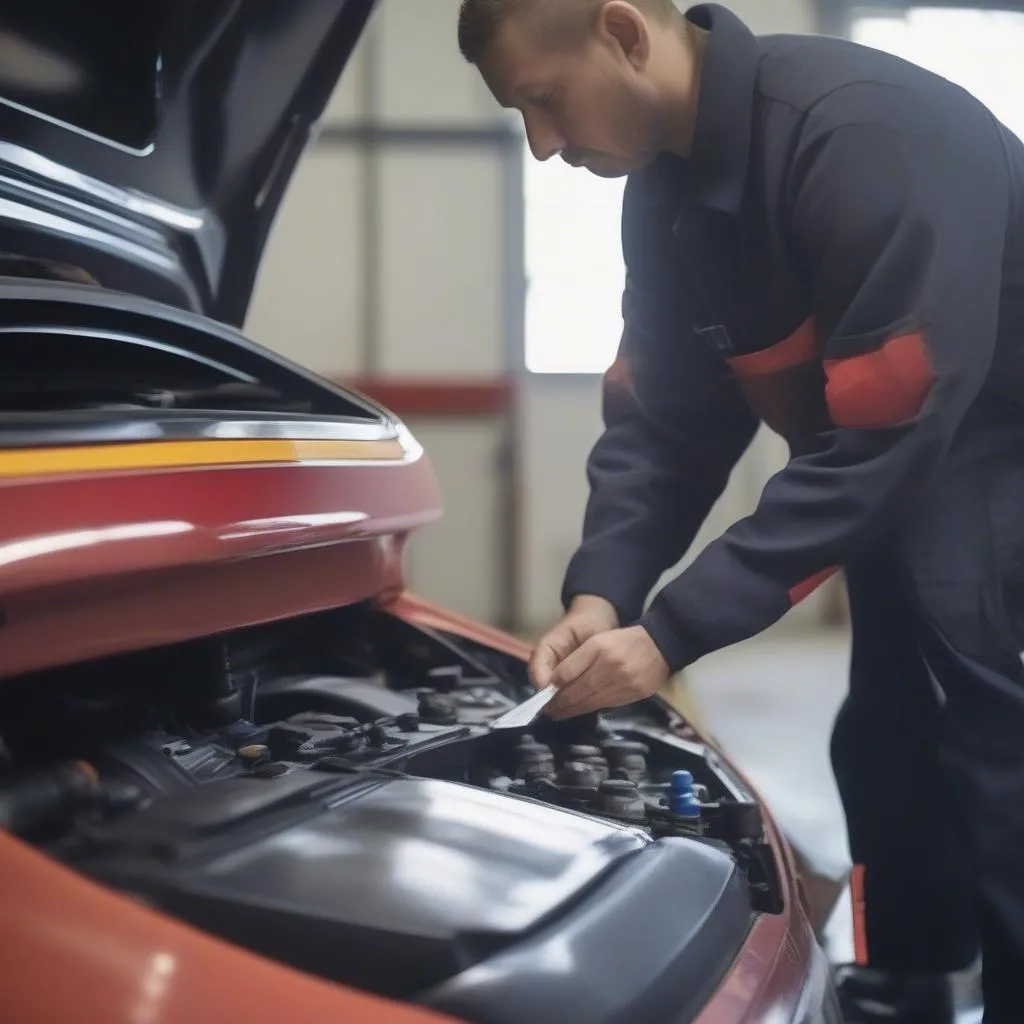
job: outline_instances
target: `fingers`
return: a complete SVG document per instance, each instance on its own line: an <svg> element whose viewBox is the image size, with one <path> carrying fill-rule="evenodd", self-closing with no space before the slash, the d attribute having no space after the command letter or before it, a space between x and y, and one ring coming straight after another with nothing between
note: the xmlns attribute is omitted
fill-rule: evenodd
<svg viewBox="0 0 1024 1024"><path fill-rule="evenodd" d="M561 719L632 703L656 692L668 676L668 665L647 632L641 628L607 631L592 637L565 658L556 668L550 678L559 691L545 711L552 718Z"/></svg>
<svg viewBox="0 0 1024 1024"><path fill-rule="evenodd" d="M592 667L602 653L602 647L599 636L589 639L570 653L563 657L557 665L552 674L550 681L560 689L565 688L577 680Z"/></svg>
<svg viewBox="0 0 1024 1024"><path fill-rule="evenodd" d="M554 720L562 720L614 707L631 701L622 699L620 693L621 689L615 680L607 678L603 679L593 674L586 674L578 680L561 690L545 709L545 713Z"/></svg>
<svg viewBox="0 0 1024 1024"><path fill-rule="evenodd" d="M607 658L606 643L602 635L589 640L559 664L551 679L560 691L546 709L549 716L556 719L572 717L613 705L609 701L613 699L617 675L614 664Z"/></svg>
<svg viewBox="0 0 1024 1024"><path fill-rule="evenodd" d="M528 664L528 675L536 689L542 689L549 685L554 670L558 663L558 657L553 647L544 639L535 647Z"/></svg>
<svg viewBox="0 0 1024 1024"><path fill-rule="evenodd" d="M532 655L528 667L528 671L533 684L539 689L546 687L553 681L553 675L560 662L577 648L579 642L570 624L563 622L548 634L539 642Z"/></svg>
<svg viewBox="0 0 1024 1024"><path fill-rule="evenodd" d="M534 650L528 665L528 673L535 687L541 689L552 683L555 670L562 661L574 653L592 637L609 628L607 611L597 607L584 607L566 615L556 627L543 637Z"/></svg>
<svg viewBox="0 0 1024 1024"><path fill-rule="evenodd" d="M559 692L558 696L550 702L545 710L545 714L556 721L560 721L603 710L625 703L617 698L616 689L612 683L583 679Z"/></svg>

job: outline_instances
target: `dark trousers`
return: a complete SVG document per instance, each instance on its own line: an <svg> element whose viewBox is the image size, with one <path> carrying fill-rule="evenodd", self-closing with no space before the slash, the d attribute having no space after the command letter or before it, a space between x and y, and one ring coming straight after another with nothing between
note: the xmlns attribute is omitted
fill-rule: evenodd
<svg viewBox="0 0 1024 1024"><path fill-rule="evenodd" d="M894 972L942 972L963 969L982 951L986 1024L1024 1024L1024 547L1024 420L1017 410L991 408L965 422L939 478L898 533L880 539L847 568L853 635L849 696L836 721L832 744L833 766L846 814L853 862L862 865L868 964Z"/></svg>

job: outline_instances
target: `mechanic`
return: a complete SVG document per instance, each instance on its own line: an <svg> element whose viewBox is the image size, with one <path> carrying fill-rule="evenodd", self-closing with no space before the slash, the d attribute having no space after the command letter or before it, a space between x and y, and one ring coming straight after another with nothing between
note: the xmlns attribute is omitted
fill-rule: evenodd
<svg viewBox="0 0 1024 1024"><path fill-rule="evenodd" d="M631 702L658 691L671 673L768 627L840 568L846 573L854 634L849 697L836 724L831 751L867 912L858 963L838 973L850 1021L950 1021L953 1013L945 973L965 968L981 949L987 1023L1024 1022L1024 329L1024 148L977 100L945 80L873 49L825 37L757 37L722 5L702 4L683 14L668 0L462 0L459 46L501 104L521 111L532 153L542 161L555 155L604 177L628 175L621 222L626 274L621 350L604 383L604 430L587 463L591 491L580 544L564 580L562 621L539 643L530 667L534 683L559 687L549 713L562 718ZM661 574L682 558L761 421L789 440L791 460L767 485L755 511L716 540L644 607Z"/></svg>

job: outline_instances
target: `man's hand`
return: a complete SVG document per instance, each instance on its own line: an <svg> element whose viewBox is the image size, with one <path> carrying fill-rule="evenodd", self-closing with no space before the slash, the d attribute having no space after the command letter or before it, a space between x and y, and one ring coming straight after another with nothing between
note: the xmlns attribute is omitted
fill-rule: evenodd
<svg viewBox="0 0 1024 1024"><path fill-rule="evenodd" d="M570 718L591 712L632 703L655 694L668 679L670 674L669 666L646 630L641 625L628 628L606 631L592 637L561 661L553 674L552 681L559 691L544 711L554 719Z"/></svg>
<svg viewBox="0 0 1024 1024"><path fill-rule="evenodd" d="M567 613L558 624L543 637L534 650L528 668L531 680L538 689L542 689L551 683L554 671L562 661L592 638L602 633L615 629L619 624L617 612L609 601L595 595L579 595L571 604Z"/></svg>

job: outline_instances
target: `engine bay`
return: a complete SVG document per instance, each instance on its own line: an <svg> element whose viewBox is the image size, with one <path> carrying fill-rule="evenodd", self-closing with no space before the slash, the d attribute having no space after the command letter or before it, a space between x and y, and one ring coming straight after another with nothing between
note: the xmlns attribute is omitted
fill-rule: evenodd
<svg viewBox="0 0 1024 1024"><path fill-rule="evenodd" d="M638 885L647 871L683 882L671 919L683 937L680 914L691 916L703 958L687 953L697 991L727 966L756 915L783 911L778 871L755 798L662 699L559 723L543 716L524 729L492 730L489 723L533 692L522 662L483 646L361 605L197 642L22 677L0 686L0 825L89 877L233 942L322 976L390 996L451 1006L445 987L483 962L510 955L526 941L542 941L551 921L578 913L580 934L587 928L583 905L604 887Z"/></svg>

